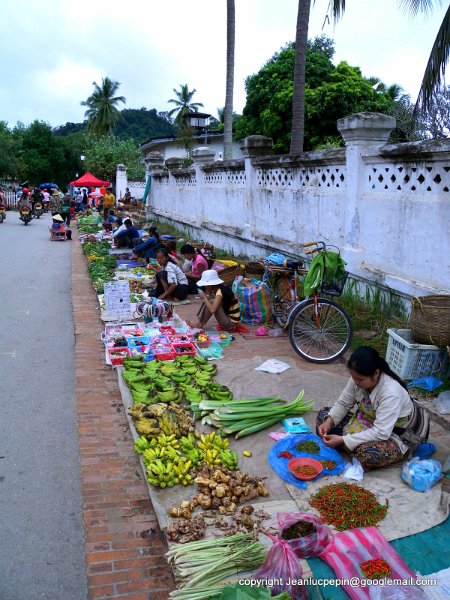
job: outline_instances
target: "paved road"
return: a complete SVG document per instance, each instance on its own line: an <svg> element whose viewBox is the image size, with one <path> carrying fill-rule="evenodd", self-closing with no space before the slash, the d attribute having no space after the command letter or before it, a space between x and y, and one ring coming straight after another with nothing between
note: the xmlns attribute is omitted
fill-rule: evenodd
<svg viewBox="0 0 450 600"><path fill-rule="evenodd" d="M0 600L86 600L87 593L81 500L74 371L74 338L71 297L71 242L50 242L48 228L52 220L49 214L34 220L26 227L19 221L17 213L9 211L0 228L0 386Z"/></svg>

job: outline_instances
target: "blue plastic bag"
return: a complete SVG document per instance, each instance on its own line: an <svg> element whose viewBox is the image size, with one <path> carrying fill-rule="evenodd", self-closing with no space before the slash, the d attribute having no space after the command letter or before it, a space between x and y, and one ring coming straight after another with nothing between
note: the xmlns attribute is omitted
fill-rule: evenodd
<svg viewBox="0 0 450 600"><path fill-rule="evenodd" d="M433 391L443 384L443 382L434 376L428 376L411 381L407 386L408 388L413 387L417 387L421 389L428 391Z"/></svg>
<svg viewBox="0 0 450 600"><path fill-rule="evenodd" d="M421 460L417 456L410 461L404 464L402 469L401 476L403 480L414 490L422 492L426 492L442 478L442 466L438 461L431 459Z"/></svg>

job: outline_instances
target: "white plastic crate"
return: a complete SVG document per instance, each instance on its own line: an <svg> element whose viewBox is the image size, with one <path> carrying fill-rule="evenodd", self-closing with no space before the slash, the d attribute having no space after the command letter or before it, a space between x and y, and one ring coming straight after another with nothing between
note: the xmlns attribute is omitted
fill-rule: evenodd
<svg viewBox="0 0 450 600"><path fill-rule="evenodd" d="M433 345L428 345L415 343L411 329L386 329L389 337L386 355L386 360L392 370L403 380L409 380L432 375L439 377L446 375L449 365L448 356L446 350Z"/></svg>

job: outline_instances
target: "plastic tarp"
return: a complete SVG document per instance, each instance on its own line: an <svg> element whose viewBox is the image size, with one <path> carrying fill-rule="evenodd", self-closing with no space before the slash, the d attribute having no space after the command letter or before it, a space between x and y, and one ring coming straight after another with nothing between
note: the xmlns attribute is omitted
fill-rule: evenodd
<svg viewBox="0 0 450 600"><path fill-rule="evenodd" d="M70 186L75 187L91 187L110 186L110 182L99 179L90 173L88 172L76 180L70 182Z"/></svg>
<svg viewBox="0 0 450 600"><path fill-rule="evenodd" d="M332 448L327 447L319 437L313 434L292 434L281 439L269 450L268 461L273 470L285 481L295 486L303 489L307 489L307 482L297 479L289 470L287 465L290 460L279 456L280 452L288 451L292 453L295 458L311 458L317 460L333 460L336 464L335 470L324 470L316 477L319 478L328 475L337 475L343 472L345 465L345 461L338 451ZM318 454L310 454L296 450L296 445L305 441L314 441L318 445L320 449Z"/></svg>

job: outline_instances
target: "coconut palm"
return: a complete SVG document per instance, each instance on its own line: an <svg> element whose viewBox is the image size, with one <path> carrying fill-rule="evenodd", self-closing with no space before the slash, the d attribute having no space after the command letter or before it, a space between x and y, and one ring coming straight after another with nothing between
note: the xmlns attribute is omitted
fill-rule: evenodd
<svg viewBox="0 0 450 600"><path fill-rule="evenodd" d="M450 5L444 17L438 32L429 57L416 104L417 109L423 111L427 111L430 107L434 93L440 88L450 53ZM419 12L429 13L436 7L441 5L441 0L398 0L398 5L406 11L411 12L414 16ZM335 22L339 20L345 11L345 0L329 0L329 10L331 10Z"/></svg>
<svg viewBox="0 0 450 600"><path fill-rule="evenodd" d="M169 117L176 113L176 116L174 121L175 125L179 127L181 126L185 115L190 112L198 112L198 108L203 107L203 103L192 102L192 98L196 92L196 88L189 92L188 84L180 84L180 90L172 89L176 97L177 98L168 100L168 103L175 104L175 107L167 113Z"/></svg>
<svg viewBox="0 0 450 600"><path fill-rule="evenodd" d="M85 116L88 120L88 130L98 135L104 135L111 134L114 125L120 117L120 112L116 106L119 102L126 103L125 97L115 95L121 83L113 81L108 77L104 77L100 86L93 81L94 91L86 101L82 101L81 104L89 109L85 112Z"/></svg>
<svg viewBox="0 0 450 600"><path fill-rule="evenodd" d="M299 0L298 7L295 48L294 81L293 86L292 123L290 153L298 153L303 151L304 135L304 113L305 109L304 102L305 72L309 17L311 5L311 0Z"/></svg>
<svg viewBox="0 0 450 600"><path fill-rule="evenodd" d="M223 156L225 160L229 160L233 158L232 137L233 109L234 68L235 36L235 4L234 0L227 0L227 41L226 72L226 94L224 112L224 152Z"/></svg>

